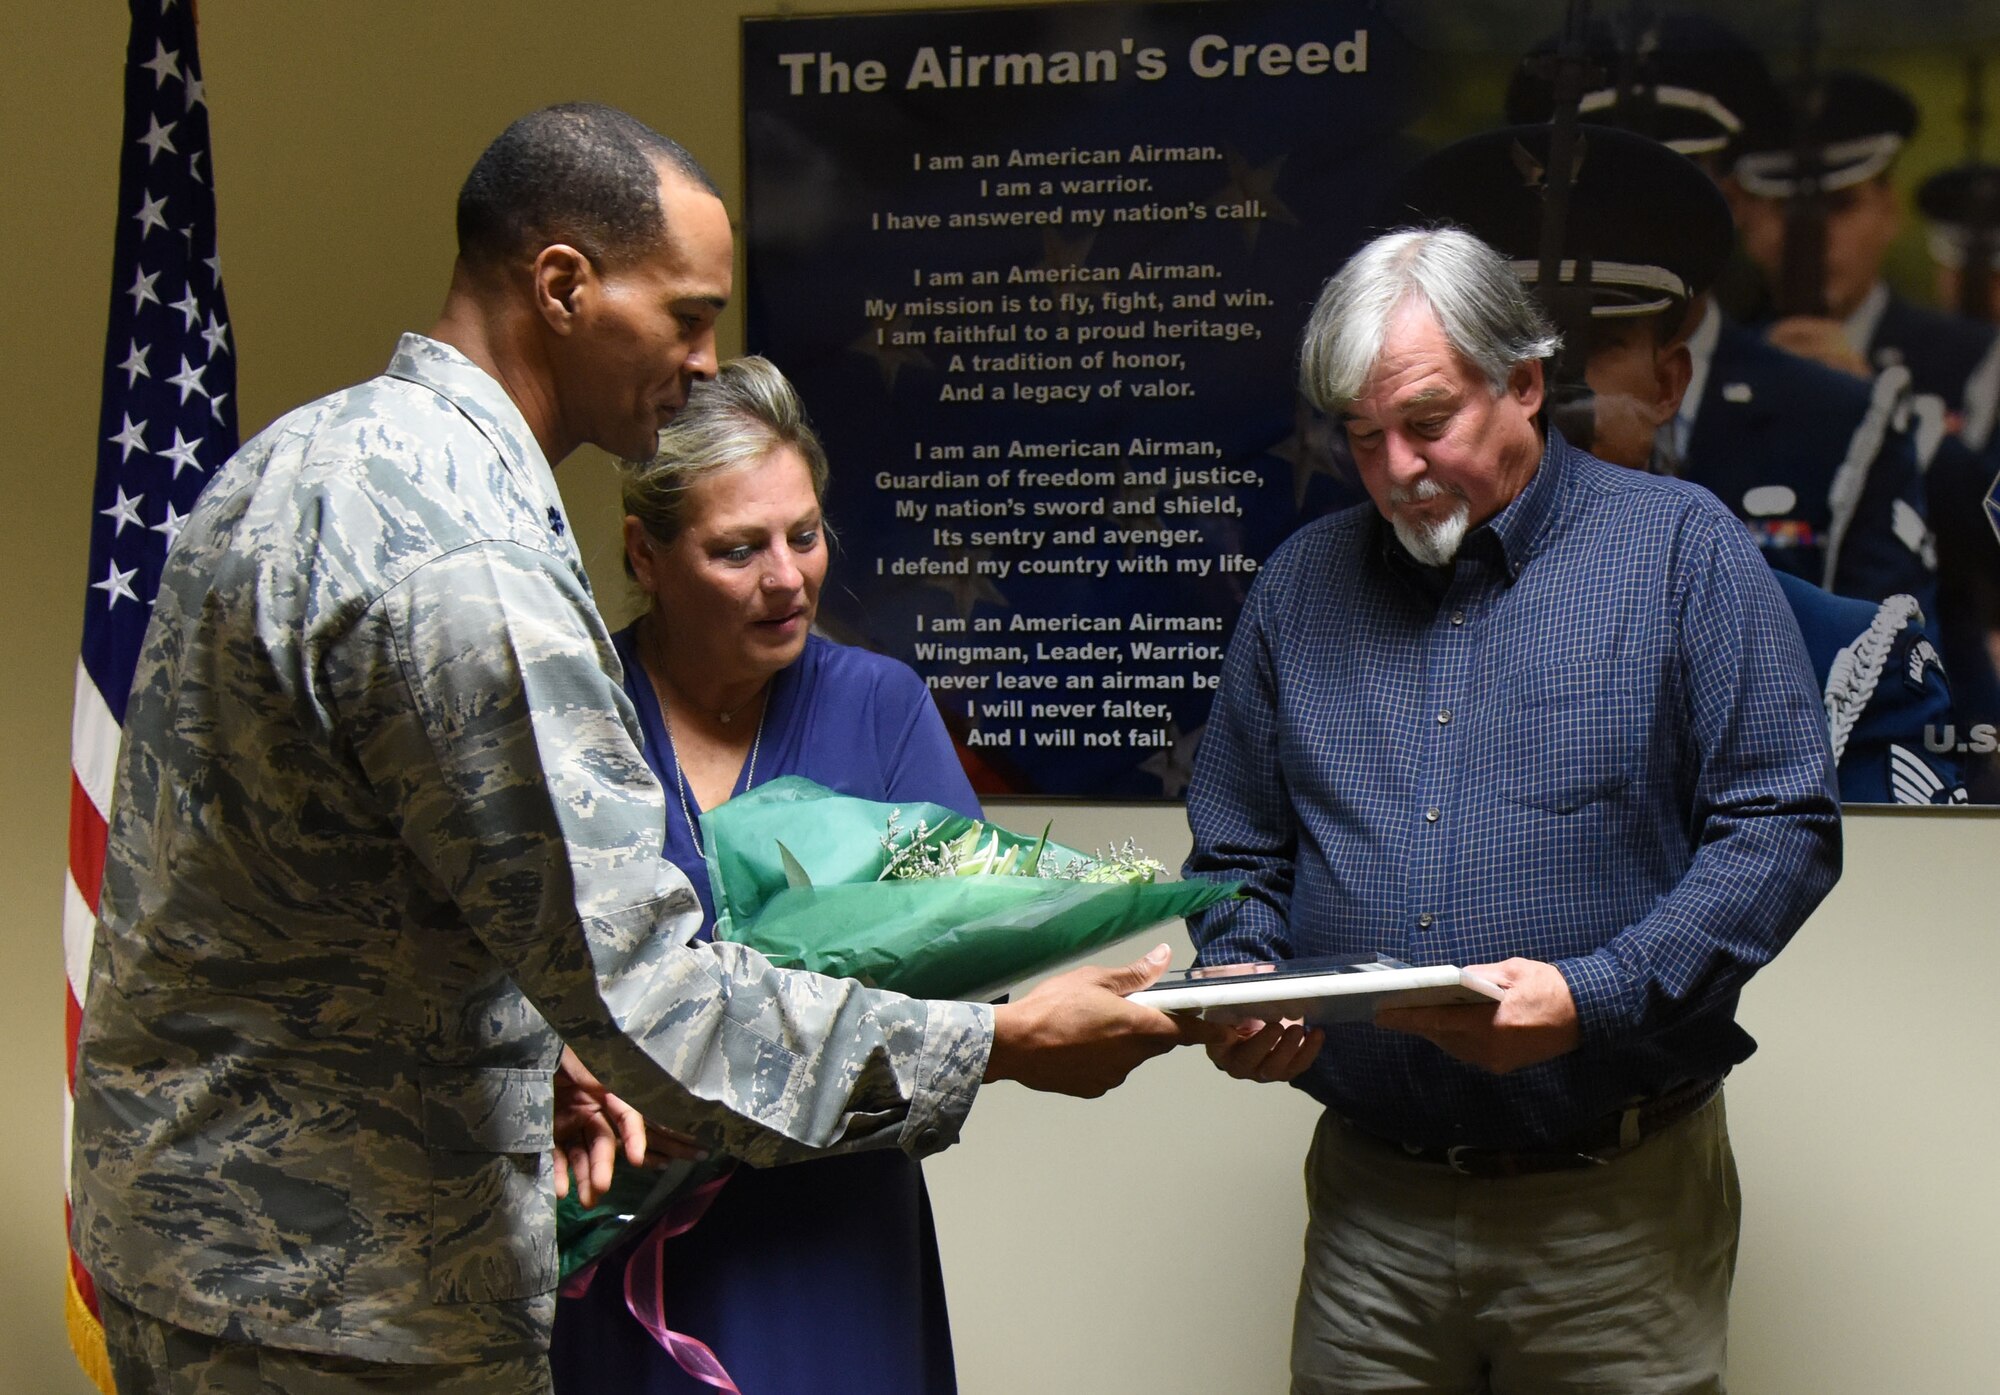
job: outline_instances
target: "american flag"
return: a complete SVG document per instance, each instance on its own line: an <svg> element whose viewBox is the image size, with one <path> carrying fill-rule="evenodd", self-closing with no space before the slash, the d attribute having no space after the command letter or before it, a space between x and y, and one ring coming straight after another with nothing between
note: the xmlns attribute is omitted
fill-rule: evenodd
<svg viewBox="0 0 2000 1395"><path fill-rule="evenodd" d="M75 1047L90 956L122 717L164 559L201 488L238 445L235 358L218 258L207 105L197 54L193 0L130 0L131 28L125 66L124 128L83 632L74 696L69 860L63 923L67 980L67 1043L73 1092ZM92 1281L72 1253L69 1269L68 1327L80 1361L102 1390L111 1391Z"/></svg>

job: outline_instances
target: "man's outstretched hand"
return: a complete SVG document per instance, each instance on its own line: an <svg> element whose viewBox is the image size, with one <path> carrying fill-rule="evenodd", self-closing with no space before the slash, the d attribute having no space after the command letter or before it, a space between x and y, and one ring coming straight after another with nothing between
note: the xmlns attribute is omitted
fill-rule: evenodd
<svg viewBox="0 0 2000 1395"><path fill-rule="evenodd" d="M1046 980L1019 1000L996 1007L994 1041L985 1079L1012 1079L1034 1089L1094 1098L1119 1085L1139 1063L1181 1045L1220 1041L1227 1030L1186 1015L1171 1015L1128 1002L1125 995L1153 984L1169 964L1170 948L1163 944L1141 959L1120 968L1086 966Z"/></svg>
<svg viewBox="0 0 2000 1395"><path fill-rule="evenodd" d="M1578 1045L1580 1033L1575 1002L1563 974L1552 964L1516 957L1497 964L1469 966L1470 970L1501 988L1504 996L1496 1003L1379 1009L1374 1020L1379 1027L1421 1035L1454 1057L1500 1075L1564 1055Z"/></svg>

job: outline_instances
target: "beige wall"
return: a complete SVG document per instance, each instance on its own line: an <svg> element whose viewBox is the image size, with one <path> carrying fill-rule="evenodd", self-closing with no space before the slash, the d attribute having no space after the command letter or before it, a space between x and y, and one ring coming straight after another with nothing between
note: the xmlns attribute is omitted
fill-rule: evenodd
<svg viewBox="0 0 2000 1395"><path fill-rule="evenodd" d="M2000 1202L1988 1179L2000 1146L1987 1088L2000 1040L1989 1004L2000 970L1991 899L1973 872L1943 878L1926 867L1986 868L2000 822L1862 816L1851 823L1850 876L1795 949L1752 989L1743 1015L1768 1045L1731 1089L1750 1206L1738 1302L1738 1389L1762 1392L1974 1391L1993 1387L1983 1327L2000 1303ZM513 114L550 100L593 96L625 105L688 143L733 196L740 187L734 4L616 0L544 6L508 0L293 5L207 0L202 7L226 276L242 358L240 392L246 430L310 396L378 370L399 330L428 322L449 271L451 192L477 150ZM0 575L7 681L0 685L0 893L13 910L0 950L0 1018L15 1027L16 1063L0 1090L18 1198L0 1213L0 1391L81 1392L61 1336L61 966L58 931L66 811L68 711L78 629L115 186L124 6L0 6L0 242L9 275L0 411L6 442ZM1149 1066L1122 1092L1095 1106L996 1089L975 1111L965 1145L932 1167L967 1395L1029 1390L1278 1390L1300 1221L1297 1175L1312 1112L1295 1092L1232 1085L1192 1057ZM617 596L609 473L600 459L578 457L559 475L593 570ZM1135 834L1171 862L1185 849L1185 829L1174 809L1084 806L1054 810L1071 842ZM730 319L723 348L740 348L740 320Z"/></svg>

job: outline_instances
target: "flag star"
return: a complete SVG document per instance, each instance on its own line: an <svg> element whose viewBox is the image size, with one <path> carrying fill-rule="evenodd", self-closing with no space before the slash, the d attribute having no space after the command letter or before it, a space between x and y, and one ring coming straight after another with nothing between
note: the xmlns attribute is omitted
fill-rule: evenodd
<svg viewBox="0 0 2000 1395"><path fill-rule="evenodd" d="M210 256L204 259L204 263L210 268L214 277L219 284L221 276L219 249Z"/></svg>
<svg viewBox="0 0 2000 1395"><path fill-rule="evenodd" d="M190 72L186 78L186 108L190 111L197 105L205 105L205 83L197 72Z"/></svg>
<svg viewBox="0 0 2000 1395"><path fill-rule="evenodd" d="M190 282L181 299L172 303L170 308L180 311L184 317L184 330L193 331L202 323L202 312Z"/></svg>
<svg viewBox="0 0 2000 1395"><path fill-rule="evenodd" d="M129 497L119 485L116 498L110 507L99 511L102 516L115 520L114 537L121 535L126 525L144 526L138 510L139 503L143 501L144 494Z"/></svg>
<svg viewBox="0 0 2000 1395"><path fill-rule="evenodd" d="M159 297L154 288L154 284L162 273L157 272L150 274L145 274L142 267L135 270L135 279L133 285L125 292L134 298L133 313L137 313L144 302L149 300L157 304L161 303Z"/></svg>
<svg viewBox="0 0 2000 1395"><path fill-rule="evenodd" d="M142 193L142 205L133 217L142 224L141 240L155 227L165 230L167 225L163 212L167 199L166 195L156 199L148 193Z"/></svg>
<svg viewBox="0 0 2000 1395"><path fill-rule="evenodd" d="M127 412L123 416L123 426L120 432L108 438L111 443L119 444L122 448L121 463L128 460L134 448L145 452L151 449L144 440L144 432L148 422L142 420L135 423Z"/></svg>
<svg viewBox="0 0 2000 1395"><path fill-rule="evenodd" d="M185 439L180 429L176 427L174 434L175 438L173 445L159 454L174 462L173 478L178 479L184 468L193 468L199 473L203 468L194 455L201 440L199 436L192 441Z"/></svg>
<svg viewBox="0 0 2000 1395"><path fill-rule="evenodd" d="M198 391L205 397L209 395L201 380L206 370L206 365L198 367L192 365L186 356L182 354L180 373L167 377L166 381L178 387L181 393L181 402L184 406L190 395Z"/></svg>
<svg viewBox="0 0 2000 1395"><path fill-rule="evenodd" d="M170 550L177 540L180 531L188 516L176 510L170 499L166 506L166 516L161 522L152 526L151 531L161 532L166 540L166 546Z"/></svg>
<svg viewBox="0 0 2000 1395"><path fill-rule="evenodd" d="M137 567L127 570L118 569L114 561L109 564L107 577L101 581L91 584L92 588L105 591L109 597L108 606L113 609L120 598L139 600L131 585L131 580L137 573Z"/></svg>
<svg viewBox="0 0 2000 1395"><path fill-rule="evenodd" d="M149 152L149 167L163 150L168 153L179 153L170 136L178 122L168 122L163 126L156 115L149 115L149 131L138 139L138 143L146 146Z"/></svg>
<svg viewBox="0 0 2000 1395"><path fill-rule="evenodd" d="M156 91L162 88L168 79L181 80L182 74L178 64L178 50L166 50L163 43L156 38L156 51L153 59L138 66L153 71L156 78Z"/></svg>
<svg viewBox="0 0 2000 1395"><path fill-rule="evenodd" d="M140 376L151 377L147 362L151 346L142 347L138 344L135 337L131 342L131 347L127 357L118 367L128 373L128 389L136 383L136 378Z"/></svg>
<svg viewBox="0 0 2000 1395"><path fill-rule="evenodd" d="M189 171L191 179L197 184L206 184L199 168L199 163L203 152L199 150L190 152L189 163Z"/></svg>
<svg viewBox="0 0 2000 1395"><path fill-rule="evenodd" d="M226 392L212 395L210 401L210 408L213 419L219 424L223 424L223 405L230 396Z"/></svg>
<svg viewBox="0 0 2000 1395"><path fill-rule="evenodd" d="M227 324L218 320L212 311L208 313L206 328L200 332L200 337L208 344L211 357L229 352L228 337L229 332Z"/></svg>

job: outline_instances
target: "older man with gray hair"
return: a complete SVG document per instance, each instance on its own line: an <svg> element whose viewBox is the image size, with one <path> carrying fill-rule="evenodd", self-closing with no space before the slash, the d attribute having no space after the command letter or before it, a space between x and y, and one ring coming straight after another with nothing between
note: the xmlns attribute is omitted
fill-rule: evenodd
<svg viewBox="0 0 2000 1395"><path fill-rule="evenodd" d="M1245 603L1189 793L1190 875L1245 879L1249 892L1192 922L1204 964L1366 956L1473 967L1504 990L1496 1005L1384 1010L1373 1023L1314 1030L1272 1022L1209 1051L1239 1078L1292 1081L1326 1107L1306 1166L1310 1216L1292 1352L1295 1391L1721 1391L1739 1201L1719 1086L1755 1044L1732 1019L1740 986L1777 953L1838 877L1839 818L1820 702L1798 631L1770 573L1741 525L1706 491L1599 462L1542 424L1543 364L1559 341L1505 260L1458 230L1404 230L1368 244L1326 285L1304 334L1303 390L1343 424L1371 503L1310 523L1273 555Z"/></svg>

